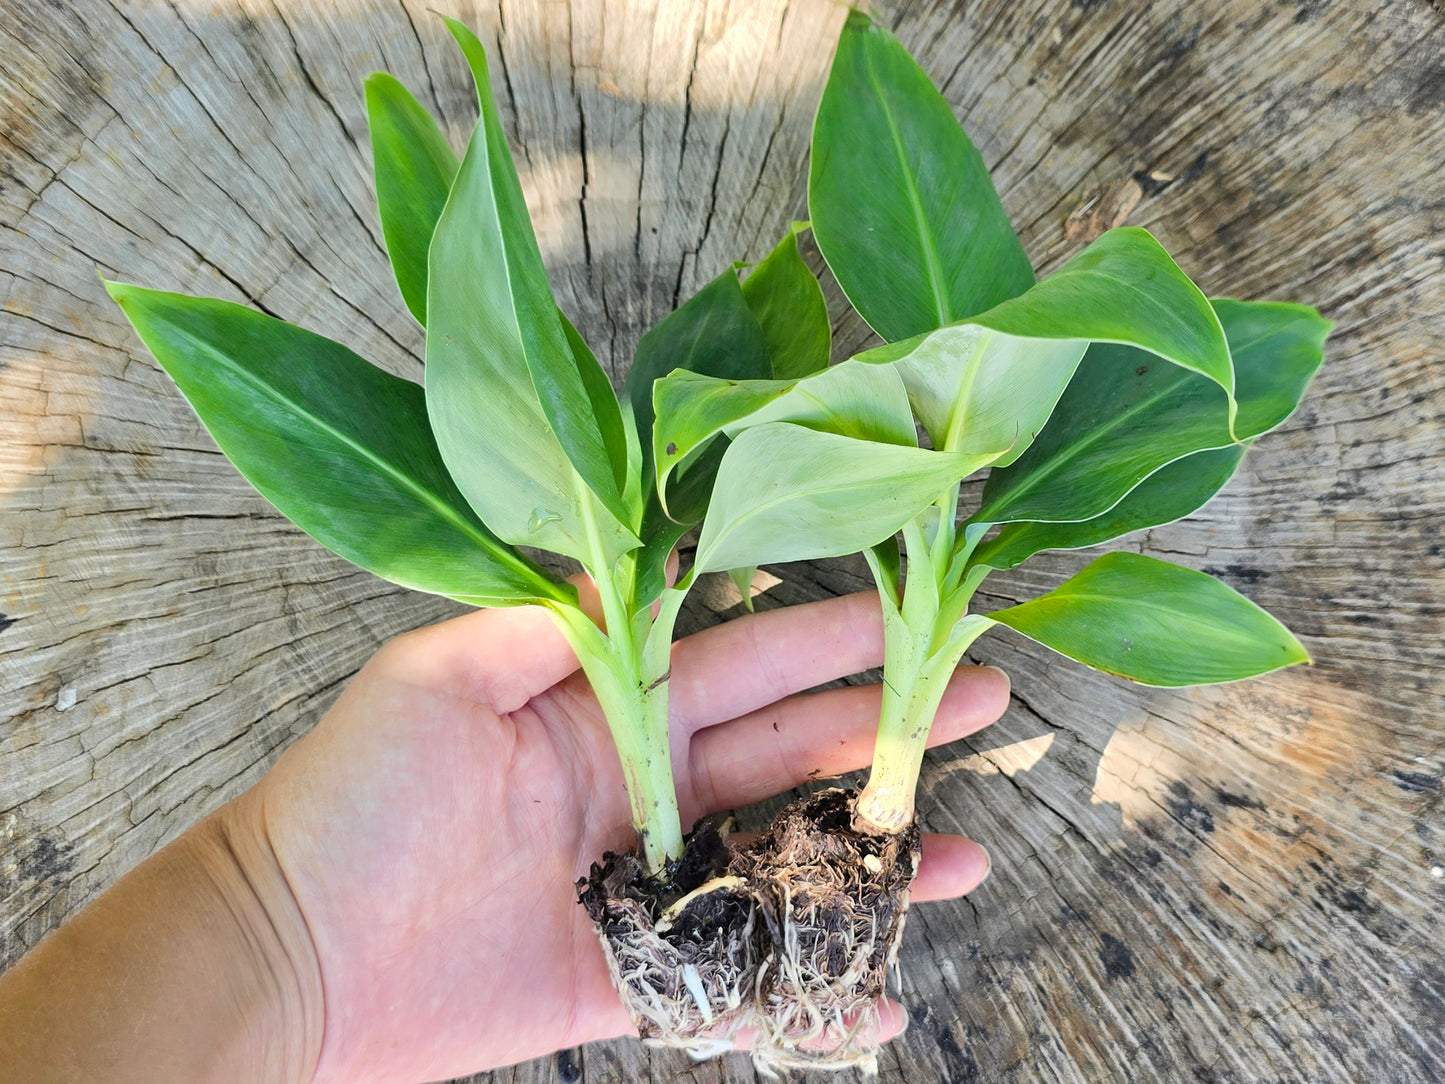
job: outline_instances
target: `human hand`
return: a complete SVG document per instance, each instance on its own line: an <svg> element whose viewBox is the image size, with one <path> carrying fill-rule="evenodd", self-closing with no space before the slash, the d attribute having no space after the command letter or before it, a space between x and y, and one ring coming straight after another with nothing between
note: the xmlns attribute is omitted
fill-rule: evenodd
<svg viewBox="0 0 1445 1084"><path fill-rule="evenodd" d="M317 1081L379 1082L445 1079L634 1030L611 985L600 946L572 885L606 849L621 850L634 842L621 770L606 724L570 649L545 610L529 608L481 611L402 636L385 646L359 673L314 730L294 744L256 788L228 808L231 834L253 833L273 854L286 883L257 890L290 893L309 930L324 999ZM683 824L709 813L758 801L808 780L863 766L871 756L879 702L877 686L800 692L881 662L882 630L875 598L859 595L748 616L681 640L673 648L671 703L674 769ZM1007 678L991 668L965 667L953 678L930 742L948 742L993 722L1007 704ZM983 848L958 836L926 836L914 901L956 896L974 888L988 872ZM884 1038L902 1028L902 1010L888 1004L883 1013Z"/></svg>

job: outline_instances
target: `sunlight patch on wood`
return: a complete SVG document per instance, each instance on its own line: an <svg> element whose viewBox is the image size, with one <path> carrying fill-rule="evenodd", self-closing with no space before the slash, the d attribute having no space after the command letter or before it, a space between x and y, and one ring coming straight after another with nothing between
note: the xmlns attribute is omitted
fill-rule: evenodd
<svg viewBox="0 0 1445 1084"><path fill-rule="evenodd" d="M1002 774L1012 778L1018 773L1031 769L1042 759L1054 742L1055 734L1050 733L967 756L954 758L939 765L940 770L947 775L961 770L979 775L991 775Z"/></svg>

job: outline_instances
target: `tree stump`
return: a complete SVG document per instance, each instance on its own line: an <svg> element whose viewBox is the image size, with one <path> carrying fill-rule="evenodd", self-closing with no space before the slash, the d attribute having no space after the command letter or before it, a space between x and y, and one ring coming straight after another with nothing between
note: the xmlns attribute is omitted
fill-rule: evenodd
<svg viewBox="0 0 1445 1084"><path fill-rule="evenodd" d="M1054 269L1095 229L1121 219L1150 228L1210 294L1308 301L1339 323L1301 413L1252 452L1241 475L1203 512L1125 543L1220 575L1300 632L1316 664L1217 689L1149 691L1093 673L1004 632L983 639L972 655L1013 675L1013 707L998 726L928 758L919 808L925 827L966 832L991 848L993 876L967 900L917 908L902 951L912 1027L882 1058L886 1080L1438 1081L1445 1076L1445 721L1442 716L1445 365L1445 16L1437 0L1216 0L985 0L959 5L896 2L880 12L943 89L980 149L1038 268ZM461 146L476 113L468 76L425 0L80 0L67 4L0 0L0 955L2 967L157 846L254 781L388 636L453 614L454 604L394 588L325 553L270 509L228 465L106 297L96 274L246 302L341 340L390 370L417 378L422 339L391 283L374 207L360 79L381 67L407 82ZM809 127L845 8L825 0L511 0L455 7L487 41L512 142L558 299L618 378L641 332L733 259L761 257L790 219L803 216ZM698 1066L622 1039L476 1078L489 1081L754 1080L742 1055ZM768 606L869 588L856 561L774 568ZM1050 589L1092 555L1057 553L988 583L988 605ZM869 341L830 283L839 358ZM721 618L695 605L690 627Z"/></svg>

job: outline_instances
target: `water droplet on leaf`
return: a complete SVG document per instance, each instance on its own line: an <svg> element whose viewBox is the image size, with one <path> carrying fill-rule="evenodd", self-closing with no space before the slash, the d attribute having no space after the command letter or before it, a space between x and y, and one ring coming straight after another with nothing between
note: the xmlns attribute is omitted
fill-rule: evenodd
<svg viewBox="0 0 1445 1084"><path fill-rule="evenodd" d="M527 528L529 532L534 533L541 529L545 524L558 521L562 518L561 514L539 506L533 509L528 521Z"/></svg>

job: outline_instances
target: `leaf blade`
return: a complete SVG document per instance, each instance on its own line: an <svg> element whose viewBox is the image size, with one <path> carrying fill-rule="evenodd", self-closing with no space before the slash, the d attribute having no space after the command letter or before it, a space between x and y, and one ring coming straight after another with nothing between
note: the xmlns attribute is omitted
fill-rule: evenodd
<svg viewBox="0 0 1445 1084"><path fill-rule="evenodd" d="M654 384L654 398L659 423L653 438L659 489L665 491L672 469L720 433L730 435L765 422L789 422L857 439L916 447L916 435L906 391L897 372L890 367L868 365L851 360L800 380L720 380L680 369Z"/></svg>
<svg viewBox="0 0 1445 1084"><path fill-rule="evenodd" d="M725 270L641 337L623 388L632 403L642 446L650 458L653 447L654 413L653 390L655 381L678 368L708 377L729 380L764 379L771 375L771 361L764 332L746 301L735 271Z"/></svg>
<svg viewBox="0 0 1445 1084"><path fill-rule="evenodd" d="M848 555L882 542L967 472L966 457L912 447L856 440L783 422L773 422L746 429L734 440L724 456L698 546L695 567L699 573L796 560Z"/></svg>
<svg viewBox="0 0 1445 1084"><path fill-rule="evenodd" d="M470 67L476 87L481 114L462 165L474 157L489 176L485 190L474 182L466 192L486 204L474 209L486 222L477 235L477 243L486 246L505 274L509 306L516 329L516 345L528 370L543 416L577 473L606 509L621 523L633 517L622 501L620 479L626 466L613 457L622 445L614 438L621 433L620 409L614 397L597 397L590 391L605 374L582 371L597 364L589 351L579 356L569 339L567 322L555 304L518 176L495 103L484 46L473 32L457 19L444 18Z"/></svg>
<svg viewBox="0 0 1445 1084"><path fill-rule="evenodd" d="M1102 514L1170 462L1192 453L1232 445L1222 393L1207 377L1175 366L1162 366L1148 353L1114 344L1092 346L1043 431L1031 447L1010 465L991 472L974 522L1085 521ZM1331 324L1308 307L1270 302L1240 302L1221 299L1216 303L1236 371L1239 409L1235 429L1240 441L1253 440L1292 414L1323 357L1323 343Z"/></svg>
<svg viewBox="0 0 1445 1084"><path fill-rule="evenodd" d="M788 232L769 254L753 268L741 285L744 298L762 329L771 360L771 378L780 380L800 378L827 368L831 353L831 328L825 299L818 281L801 257L797 237L806 224L795 222Z"/></svg>
<svg viewBox="0 0 1445 1084"><path fill-rule="evenodd" d="M427 428L422 388L377 369L340 344L230 302L168 293L108 281L106 287L148 347L177 384L225 454L270 503L325 547L375 574L408 587L469 601L478 596L521 602L560 597L558 585L485 528L452 482Z"/></svg>
<svg viewBox="0 0 1445 1084"><path fill-rule="evenodd" d="M893 342L970 316L1027 289L1035 281L1029 261L1009 223L982 160L944 100L902 45L887 31L856 10L846 20L815 121L809 179L809 210L817 243L849 301L882 338Z"/></svg>
<svg viewBox="0 0 1445 1084"><path fill-rule="evenodd" d="M1086 665L1148 685L1175 687L1241 680L1309 659L1302 646L1277 619L1226 585L1205 574L1142 555L1122 552L1103 555L1055 590L1017 606L990 613L987 617Z"/></svg>
<svg viewBox="0 0 1445 1084"><path fill-rule="evenodd" d="M384 72L373 72L364 83L379 215L386 247L400 293L409 310L420 324L426 324L427 249L460 162L435 120L397 79Z"/></svg>
<svg viewBox="0 0 1445 1084"><path fill-rule="evenodd" d="M1244 445L1234 445L1195 452L1165 465L1137 485L1110 509L1091 519L1073 522L1025 521L1007 524L996 537L980 545L968 562L970 566L985 565L996 570L1011 569L1042 550L1082 548L1106 542L1123 535L1169 523L1194 513L1219 491L1234 473L1247 450Z"/></svg>

